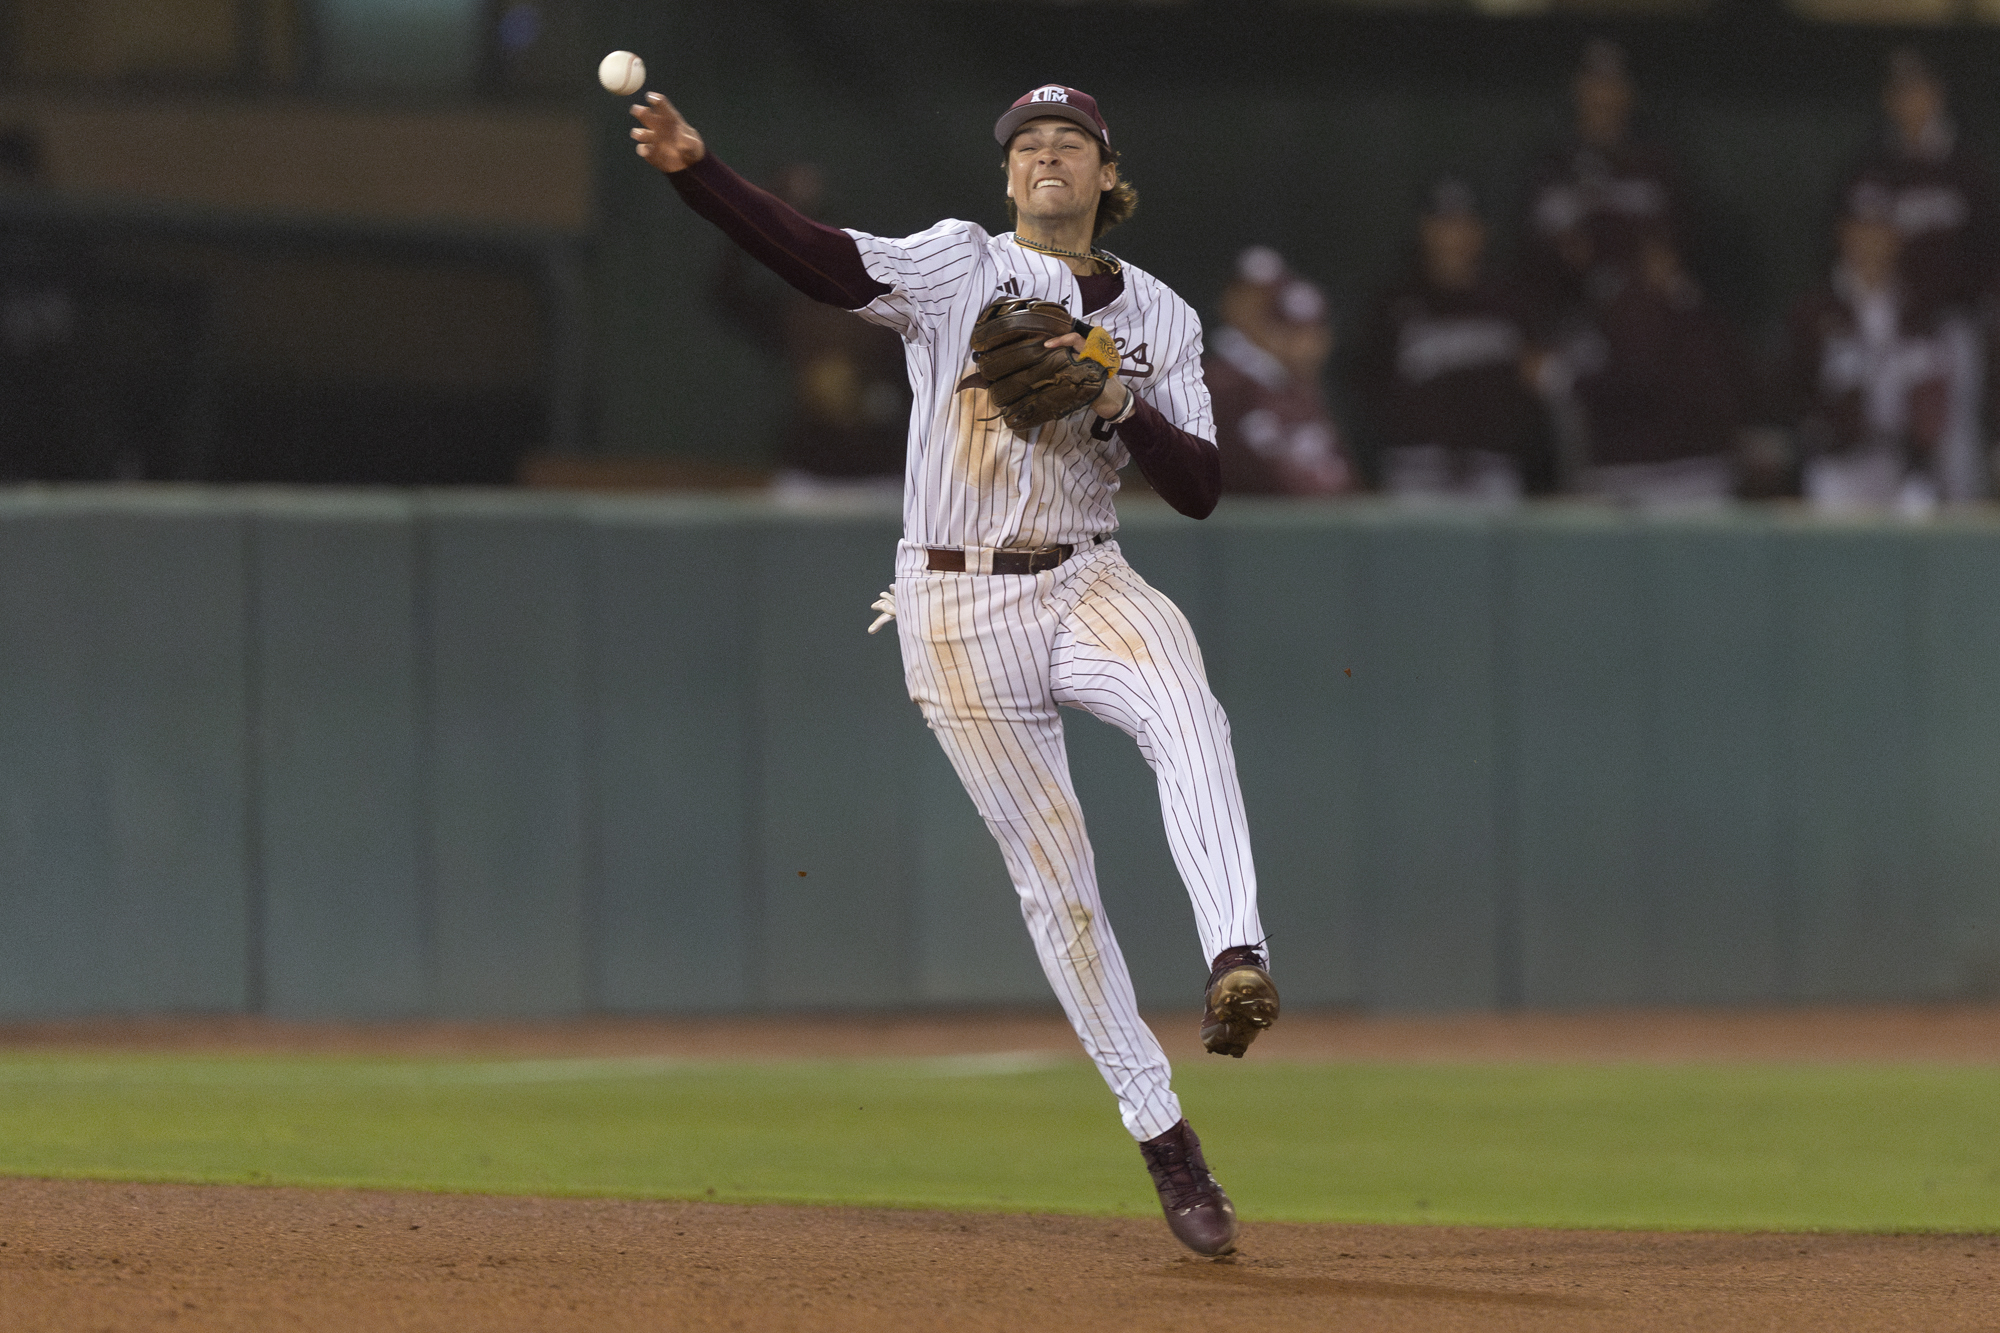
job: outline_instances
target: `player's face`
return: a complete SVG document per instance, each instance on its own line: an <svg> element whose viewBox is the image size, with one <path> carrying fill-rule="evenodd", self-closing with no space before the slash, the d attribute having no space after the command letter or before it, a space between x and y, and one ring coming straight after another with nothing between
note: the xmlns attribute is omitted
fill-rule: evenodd
<svg viewBox="0 0 2000 1333"><path fill-rule="evenodd" d="M1020 215L1047 224L1093 215L1101 193L1116 185L1116 165L1102 160L1098 141L1071 121L1054 117L1028 121L1010 141L1006 166L1007 192Z"/></svg>

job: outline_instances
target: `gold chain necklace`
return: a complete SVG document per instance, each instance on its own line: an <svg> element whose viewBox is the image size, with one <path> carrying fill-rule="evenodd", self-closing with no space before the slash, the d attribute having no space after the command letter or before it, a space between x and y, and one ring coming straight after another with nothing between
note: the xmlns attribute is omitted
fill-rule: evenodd
<svg viewBox="0 0 2000 1333"><path fill-rule="evenodd" d="M1107 275L1122 271L1122 262L1108 252L1093 247L1090 252L1080 252L1039 244L1022 237L1017 232L1013 239L1018 246L1049 255L1099 263L1105 267Z"/></svg>

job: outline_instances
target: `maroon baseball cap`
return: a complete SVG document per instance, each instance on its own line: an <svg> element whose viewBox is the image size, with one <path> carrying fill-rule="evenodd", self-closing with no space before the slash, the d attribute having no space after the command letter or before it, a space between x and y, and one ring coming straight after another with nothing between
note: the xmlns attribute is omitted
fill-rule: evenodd
<svg viewBox="0 0 2000 1333"><path fill-rule="evenodd" d="M1008 144L1016 130L1027 121L1043 117L1061 117L1073 121L1109 145L1109 132L1093 97L1076 89L1048 83L1018 98L996 123L995 138L1003 147Z"/></svg>

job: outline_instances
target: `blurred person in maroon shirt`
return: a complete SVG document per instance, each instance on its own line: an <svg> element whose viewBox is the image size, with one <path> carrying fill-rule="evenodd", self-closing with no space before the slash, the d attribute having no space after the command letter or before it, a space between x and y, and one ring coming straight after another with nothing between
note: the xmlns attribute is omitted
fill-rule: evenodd
<svg viewBox="0 0 2000 1333"><path fill-rule="evenodd" d="M1578 431L1575 490L1597 498L1645 508L1722 505L1736 492L1736 452L1757 398L1749 363L1732 330L1690 280L1669 237L1659 233L1641 240L1635 269L1591 304L1585 318L1572 326L1543 370L1544 383L1569 406Z"/></svg>
<svg viewBox="0 0 2000 1333"><path fill-rule="evenodd" d="M1905 301L1933 316L1953 367L1948 377L1949 396L1930 474L1941 500L1962 502L1983 498L1988 489L1982 418L1993 317L1993 286L2000 260L2000 225L1993 179L1981 158L1969 147L1950 116L1945 83L1916 51L1905 47L1891 54L1881 100L1889 129L1881 145L1858 166L1842 187L1841 207L1851 213L1861 192L1887 201L1888 219L1900 237L1899 283Z"/></svg>
<svg viewBox="0 0 2000 1333"><path fill-rule="evenodd" d="M1550 317L1591 298L1629 274L1637 264L1643 238L1663 235L1678 248L1685 244L1681 174L1674 158L1664 148L1635 137L1630 128L1638 95L1621 46L1602 38L1586 43L1572 87L1575 117L1572 137L1545 156L1532 179L1523 274L1538 302Z"/></svg>
<svg viewBox="0 0 2000 1333"><path fill-rule="evenodd" d="M1247 249L1239 257L1236 275L1222 299L1222 326L1209 341L1202 368L1212 401L1224 493L1332 496L1350 491L1356 484L1325 398L1321 377L1334 343L1325 297L1317 286L1291 272L1276 251L1260 246Z"/></svg>
<svg viewBox="0 0 2000 1333"><path fill-rule="evenodd" d="M1383 490L1405 499L1465 500L1503 504L1518 501L1545 450L1547 423L1526 377L1533 358L1526 307L1519 292L1484 272L1486 232L1469 187L1456 180L1439 181L1420 220L1417 274L1376 302L1355 363L1357 398L1366 408L1381 445L1380 475Z"/></svg>
<svg viewBox="0 0 2000 1333"><path fill-rule="evenodd" d="M1913 517L1930 513L1940 499L1939 455L1948 420L1955 358L1946 310L1935 290L1918 287L1898 273L1905 242L1895 220L1893 195L1878 186L1864 185L1848 192L1846 215L1839 221L1837 259L1827 284L1799 301L1790 314L1784 385L1804 462L1804 493L1814 507L1835 512L1890 507Z"/></svg>
<svg viewBox="0 0 2000 1333"><path fill-rule="evenodd" d="M780 359L788 371L791 403L778 440L774 491L782 498L855 490L900 495L907 446L910 394L902 342L893 332L852 318L847 311L816 302L772 280L737 245L725 243L712 292L715 310L758 348ZM818 169L806 163L784 167L773 183L773 193L810 217L824 189Z"/></svg>
<svg viewBox="0 0 2000 1333"><path fill-rule="evenodd" d="M1885 138L1853 171L1842 186L1842 208L1849 208L1858 189L1887 198L1890 220L1901 237L1901 283L1914 301L1943 310L1974 305L1989 290L2000 253L2000 222L1996 221L1993 180L1984 163L1965 143L1949 113L1945 84L1916 51L1905 47L1891 54L1881 102L1888 123Z"/></svg>

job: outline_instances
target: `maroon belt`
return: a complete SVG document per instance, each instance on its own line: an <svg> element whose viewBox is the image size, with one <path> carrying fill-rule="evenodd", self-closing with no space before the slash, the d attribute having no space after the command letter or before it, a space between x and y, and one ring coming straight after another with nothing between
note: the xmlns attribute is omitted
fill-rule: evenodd
<svg viewBox="0 0 2000 1333"><path fill-rule="evenodd" d="M995 574L1027 575L1054 568L1071 558L1078 547L1068 544L1060 544L1029 550L997 550L992 553L991 572ZM927 548L928 570L936 572L966 572L965 551L956 548ZM1101 544L1103 537L1093 538L1092 545Z"/></svg>

